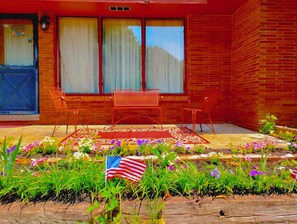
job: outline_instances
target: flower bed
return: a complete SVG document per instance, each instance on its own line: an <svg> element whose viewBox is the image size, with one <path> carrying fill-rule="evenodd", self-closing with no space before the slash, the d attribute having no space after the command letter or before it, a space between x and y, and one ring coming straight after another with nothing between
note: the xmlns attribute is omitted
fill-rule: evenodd
<svg viewBox="0 0 297 224"><path fill-rule="evenodd" d="M54 201L66 203L75 203L83 201L91 202L89 213L99 208L100 212L93 215L101 224L111 219L116 220L122 219L123 213L119 208L123 201L127 199L137 201L161 199L165 200L178 196L183 196L193 200L203 197L215 197L237 195L263 195L296 193L296 178L293 174L296 163L294 146L280 149L272 142L259 143L255 142L231 148L226 152L213 151L200 145L189 146L178 143L173 145L163 142L156 144L148 144L140 139L137 145L130 145L124 142L114 141L112 147L99 147L93 148L94 143L92 139L82 138L80 143L74 148L65 145L61 146L51 138L47 137L42 141L33 143L21 148L21 139L16 146L11 145L9 141L4 141L2 145L2 155L1 166L2 174L0 178L0 199L2 203L9 203L18 200L25 202ZM146 161L147 167L142 179L138 184L132 183L123 179L105 180L105 169L104 158L109 155L132 156ZM155 207L150 219L161 219L163 208ZM140 219L137 212L131 218Z"/></svg>

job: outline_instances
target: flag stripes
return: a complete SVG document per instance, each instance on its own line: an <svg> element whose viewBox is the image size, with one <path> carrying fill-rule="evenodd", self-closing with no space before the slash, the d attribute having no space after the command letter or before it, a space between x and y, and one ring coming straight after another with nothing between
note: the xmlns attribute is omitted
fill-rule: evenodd
<svg viewBox="0 0 297 224"><path fill-rule="evenodd" d="M106 163L106 180L111 179L117 177L122 177L134 182L138 182L141 179L144 172L146 168L146 164L141 161L136 160L127 158L125 158L118 156L107 156Z"/></svg>
<svg viewBox="0 0 297 224"><path fill-rule="evenodd" d="M295 168L291 174L290 174L293 179L297 180L297 168Z"/></svg>

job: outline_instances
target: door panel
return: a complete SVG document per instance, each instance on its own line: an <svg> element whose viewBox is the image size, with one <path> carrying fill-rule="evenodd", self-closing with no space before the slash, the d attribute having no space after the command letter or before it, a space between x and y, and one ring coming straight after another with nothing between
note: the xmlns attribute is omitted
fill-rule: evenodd
<svg viewBox="0 0 297 224"><path fill-rule="evenodd" d="M34 114L38 113L38 93L37 82L38 84L37 75L37 70L34 68L0 68L0 114Z"/></svg>

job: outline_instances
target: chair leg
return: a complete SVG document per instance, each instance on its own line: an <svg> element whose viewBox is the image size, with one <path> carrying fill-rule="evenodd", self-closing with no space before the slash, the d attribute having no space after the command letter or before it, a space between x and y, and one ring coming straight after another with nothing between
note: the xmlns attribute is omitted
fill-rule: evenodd
<svg viewBox="0 0 297 224"><path fill-rule="evenodd" d="M86 126L87 131L88 129L88 125L89 119L88 114L89 113L85 112L85 116Z"/></svg>
<svg viewBox="0 0 297 224"><path fill-rule="evenodd" d="M196 118L197 115L195 110L192 110L192 129L193 133L195 133L196 127L196 121L197 123Z"/></svg>
<svg viewBox="0 0 297 224"><path fill-rule="evenodd" d="M73 118L74 130L76 133L77 129L78 122L79 112L78 111L74 111L73 114Z"/></svg>
<svg viewBox="0 0 297 224"><path fill-rule="evenodd" d="M211 130L214 135L215 133L215 131L211 117L209 112L206 114L208 114L209 122L210 120Z"/></svg>
<svg viewBox="0 0 297 224"><path fill-rule="evenodd" d="M114 123L115 117L115 110L116 109L112 108L112 112L111 123L111 129L113 129L115 125Z"/></svg>
<svg viewBox="0 0 297 224"><path fill-rule="evenodd" d="M60 119L61 114L60 111L56 119L54 128L52 133L52 137L53 137L55 133L58 128L57 126Z"/></svg>
<svg viewBox="0 0 297 224"><path fill-rule="evenodd" d="M162 108L157 109L159 110L159 118L161 126L161 129L163 129L163 117Z"/></svg>
<svg viewBox="0 0 297 224"><path fill-rule="evenodd" d="M66 125L66 135L68 133L69 119L69 113L71 112L67 112L67 116Z"/></svg>

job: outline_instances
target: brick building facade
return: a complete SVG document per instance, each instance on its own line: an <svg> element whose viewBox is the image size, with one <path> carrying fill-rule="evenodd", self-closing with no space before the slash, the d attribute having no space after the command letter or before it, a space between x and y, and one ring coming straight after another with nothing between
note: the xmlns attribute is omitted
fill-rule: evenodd
<svg viewBox="0 0 297 224"><path fill-rule="evenodd" d="M275 114L279 119L278 124L297 128L297 5L296 0L234 0L234 8L222 8L225 2L220 0L208 0L209 4L218 4L215 9L207 11L199 10L198 5L195 11L189 7L181 13L173 7L166 13L166 4L157 5L146 12L148 16L173 18L177 17L185 19L185 93L177 95L164 94L162 102L164 123L181 123L181 109L187 105L186 98L198 101L205 89L222 89L222 96L216 109L213 113L214 123L230 123L255 130L259 127L258 121L264 117L266 113ZM57 39L57 16L99 16L97 7L106 4L99 1L61 1L62 6L56 3L60 1L33 1L28 0L24 3L16 3L19 1L1 1L0 6L0 14L37 14L39 18L46 12L51 22L48 30L44 32L38 27L38 36L39 106L38 119L25 121L21 119L24 123L37 124L50 124L54 122L55 116L53 106L44 90L44 86L56 86L58 74ZM106 94L84 95L87 102L82 106L90 109L90 122L94 124L111 124L111 106L110 95ZM16 122L21 115L15 115L13 120L5 119L5 115L1 115L2 122ZM141 9L136 12L130 16L141 17ZM120 12L119 16L125 17L130 15ZM68 98L75 97L69 94Z"/></svg>

